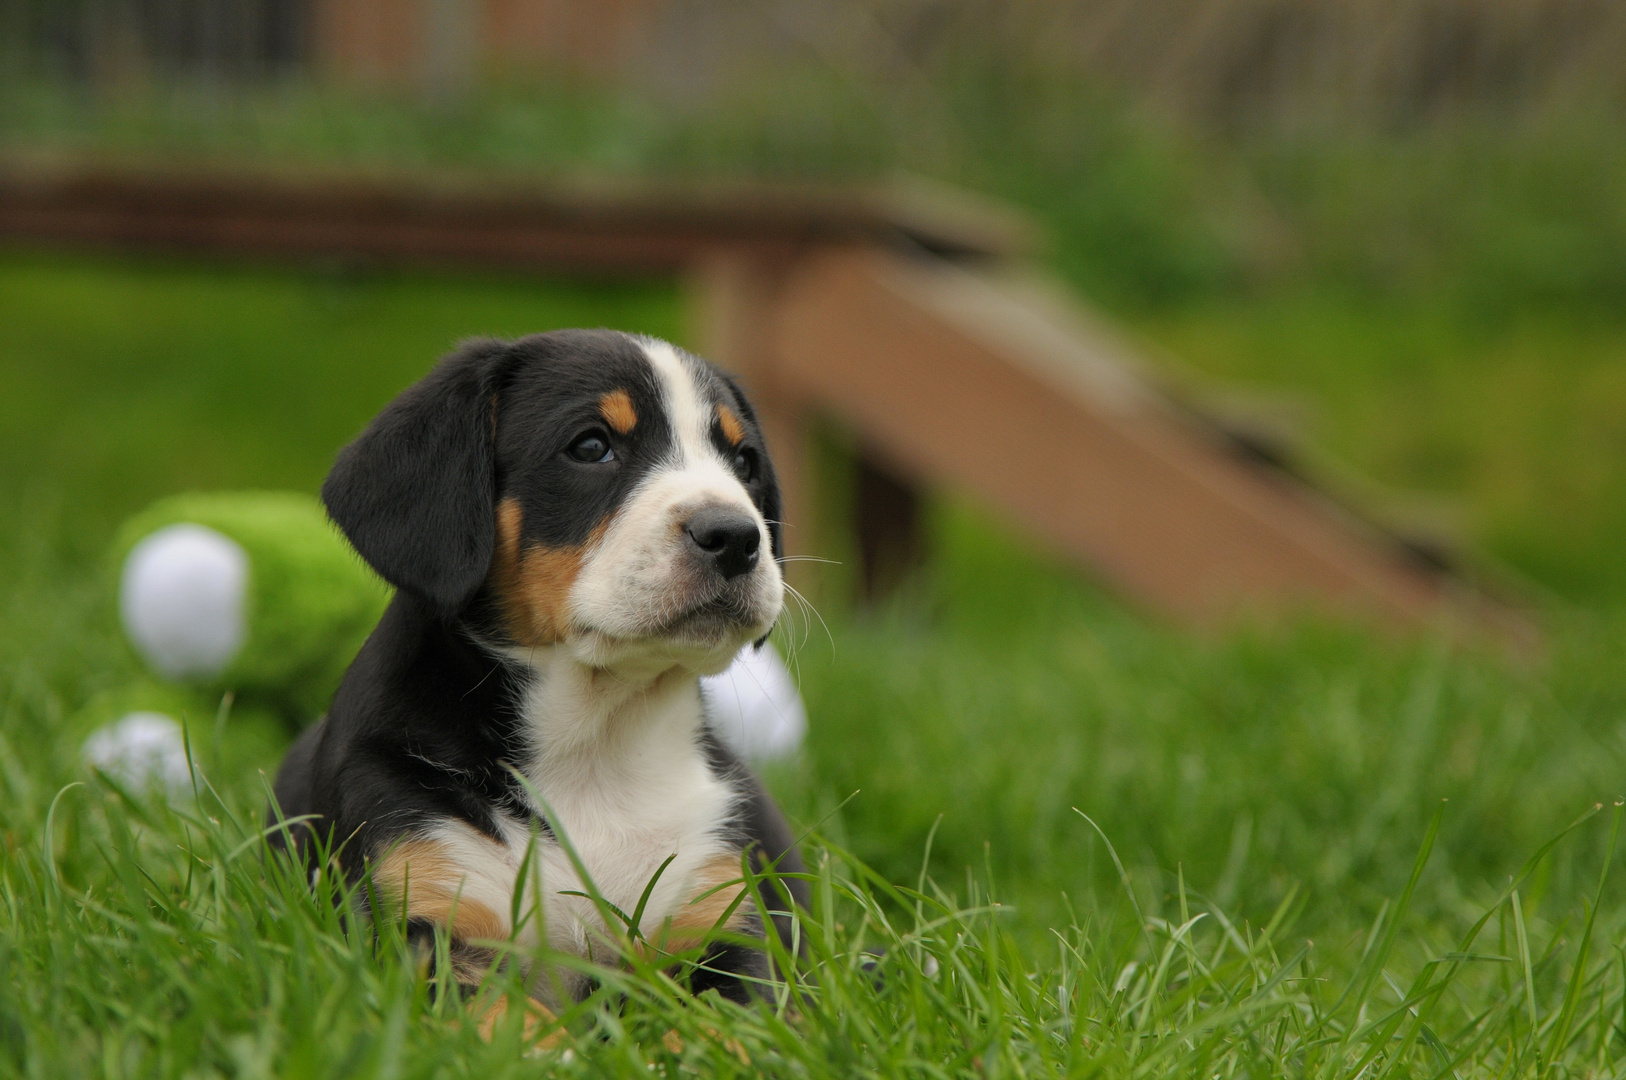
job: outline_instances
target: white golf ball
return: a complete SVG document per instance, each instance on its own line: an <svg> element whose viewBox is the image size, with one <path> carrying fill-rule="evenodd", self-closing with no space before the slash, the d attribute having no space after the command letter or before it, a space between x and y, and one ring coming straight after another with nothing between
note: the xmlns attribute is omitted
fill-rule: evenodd
<svg viewBox="0 0 1626 1080"><path fill-rule="evenodd" d="M160 786L170 793L180 793L189 787L191 777L181 725L171 717L157 712L138 711L130 713L94 732L84 744L83 755L87 763L137 789Z"/></svg>
<svg viewBox="0 0 1626 1080"><path fill-rule="evenodd" d="M125 631L140 656L156 672L172 679L209 678L221 673L238 653L246 636L246 607L250 560L240 545L215 530L197 524L183 523L163 528L137 542L124 563L120 586L120 613Z"/></svg>

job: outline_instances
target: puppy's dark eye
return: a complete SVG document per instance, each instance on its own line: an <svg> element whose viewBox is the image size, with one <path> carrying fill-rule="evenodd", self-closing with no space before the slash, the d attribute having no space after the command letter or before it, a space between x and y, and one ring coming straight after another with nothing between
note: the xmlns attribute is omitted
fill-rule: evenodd
<svg viewBox="0 0 1626 1080"><path fill-rule="evenodd" d="M590 431L579 436L566 451L567 455L575 461L586 463L600 463L614 460L615 455L606 436L602 432Z"/></svg>
<svg viewBox="0 0 1626 1080"><path fill-rule="evenodd" d="M741 481L747 483L755 479L757 471L757 457L755 451L749 448L740 448L734 455L731 464L734 471Z"/></svg>

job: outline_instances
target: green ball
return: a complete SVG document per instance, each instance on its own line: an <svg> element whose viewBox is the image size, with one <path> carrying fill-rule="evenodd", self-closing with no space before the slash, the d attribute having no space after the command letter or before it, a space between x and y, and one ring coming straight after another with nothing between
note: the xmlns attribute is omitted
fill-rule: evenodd
<svg viewBox="0 0 1626 1080"><path fill-rule="evenodd" d="M309 722L324 710L343 673L385 608L391 591L356 554L313 496L282 492L184 493L162 500L129 520L120 530L110 553L118 584L118 600L127 640L144 667L159 681L191 688L214 700L229 691L241 701L270 703L300 724Z"/></svg>

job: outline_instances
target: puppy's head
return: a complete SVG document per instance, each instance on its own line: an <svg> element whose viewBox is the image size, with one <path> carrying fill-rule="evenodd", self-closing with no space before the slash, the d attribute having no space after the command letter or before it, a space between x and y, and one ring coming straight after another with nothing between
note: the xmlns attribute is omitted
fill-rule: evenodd
<svg viewBox="0 0 1626 1080"><path fill-rule="evenodd" d="M674 663L702 672L724 668L742 644L768 633L782 607L779 489L752 411L736 386L704 361L660 341L608 331L560 331L509 342L479 341L465 345L388 406L358 439L342 451L322 490L329 512L365 559L389 582L426 602L443 620L464 622L484 638L523 649L561 645L592 665Z"/></svg>

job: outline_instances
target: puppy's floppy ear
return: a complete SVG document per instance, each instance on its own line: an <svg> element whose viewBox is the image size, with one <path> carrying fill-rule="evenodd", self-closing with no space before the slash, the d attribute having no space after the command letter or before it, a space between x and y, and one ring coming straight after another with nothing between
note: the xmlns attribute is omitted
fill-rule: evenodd
<svg viewBox="0 0 1626 1080"><path fill-rule="evenodd" d="M768 523L771 543L771 553L776 560L784 557L782 520L783 516L782 496L764 438L763 443L764 451L759 465L762 495L758 508ZM751 404L733 378L725 374L719 373L731 392L743 418L760 431L760 425Z"/></svg>
<svg viewBox="0 0 1626 1080"><path fill-rule="evenodd" d="M475 593L487 575L493 552L495 499L494 451L495 404L506 368L507 343L488 339L467 342L389 404L359 437L341 451L321 490L328 513L367 562L388 582L431 603L442 617L451 618Z"/></svg>

